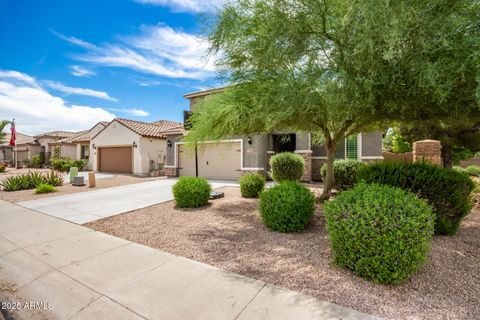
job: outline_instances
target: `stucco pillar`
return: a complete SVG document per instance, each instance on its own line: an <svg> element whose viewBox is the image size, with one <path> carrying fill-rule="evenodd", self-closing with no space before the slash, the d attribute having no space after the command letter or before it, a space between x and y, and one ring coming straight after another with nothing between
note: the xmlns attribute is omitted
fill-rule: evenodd
<svg viewBox="0 0 480 320"><path fill-rule="evenodd" d="M301 178L302 181L311 181L312 179L312 151L310 150L296 150L295 153L296 153L303 157L304 161L304 172Z"/></svg>
<svg viewBox="0 0 480 320"><path fill-rule="evenodd" d="M442 165L441 152L441 142L436 140L424 140L418 141L413 143L413 162L425 162L437 165Z"/></svg>

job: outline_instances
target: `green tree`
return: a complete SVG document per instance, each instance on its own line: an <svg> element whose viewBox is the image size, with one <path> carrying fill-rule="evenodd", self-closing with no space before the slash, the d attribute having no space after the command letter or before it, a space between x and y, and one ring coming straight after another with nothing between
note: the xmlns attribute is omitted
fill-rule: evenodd
<svg viewBox="0 0 480 320"><path fill-rule="evenodd" d="M5 127L12 122L8 120L1 120L0 123L0 144L3 144L5 141L6 132L4 132Z"/></svg>
<svg viewBox="0 0 480 320"><path fill-rule="evenodd" d="M427 115L447 113L449 102L465 94L461 99L473 105L472 101L480 97L477 85L472 98L472 86L465 87L462 76L469 79L478 73L478 68L467 69L478 56L473 50L472 37L477 37L479 4L475 0L431 1L423 0L409 1L277 0L240 0L226 5L219 14L209 37L213 54L219 55L218 66L225 81L230 85L223 93L196 108L192 117L193 126L186 140L218 139L226 136L252 133L265 134L280 130L312 131L322 136L327 152L327 173L323 198L329 197L334 178L333 167L336 145L347 136L369 128L381 120L409 120Z"/></svg>

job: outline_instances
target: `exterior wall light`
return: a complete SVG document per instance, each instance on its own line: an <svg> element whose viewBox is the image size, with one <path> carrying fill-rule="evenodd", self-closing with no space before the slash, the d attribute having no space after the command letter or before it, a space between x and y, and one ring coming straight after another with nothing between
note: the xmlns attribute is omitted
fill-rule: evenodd
<svg viewBox="0 0 480 320"><path fill-rule="evenodd" d="M137 145L135 141L134 140L132 144L134 148L137 148Z"/></svg>
<svg viewBox="0 0 480 320"><path fill-rule="evenodd" d="M248 144L251 145L252 143L252 138L249 136L248 135L247 140Z"/></svg>
<svg viewBox="0 0 480 320"><path fill-rule="evenodd" d="M167 145L168 147L172 147L172 142L169 140L167 140Z"/></svg>
<svg viewBox="0 0 480 320"><path fill-rule="evenodd" d="M94 143L92 146L95 151L96 149L96 145Z"/></svg>

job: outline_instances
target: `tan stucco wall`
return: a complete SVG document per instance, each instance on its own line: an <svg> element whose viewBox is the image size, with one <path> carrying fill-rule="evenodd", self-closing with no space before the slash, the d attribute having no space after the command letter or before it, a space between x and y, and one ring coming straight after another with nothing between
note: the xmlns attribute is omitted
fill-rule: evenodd
<svg viewBox="0 0 480 320"><path fill-rule="evenodd" d="M75 160L77 159L77 148L76 144L63 144L61 145L60 146L60 153L61 157L69 158Z"/></svg>
<svg viewBox="0 0 480 320"><path fill-rule="evenodd" d="M150 172L150 162L154 161L156 169L160 163L162 167L166 160L166 151L167 153L166 139L157 139L142 137L139 144L138 148L137 148L140 154L141 162L141 172L144 174Z"/></svg>

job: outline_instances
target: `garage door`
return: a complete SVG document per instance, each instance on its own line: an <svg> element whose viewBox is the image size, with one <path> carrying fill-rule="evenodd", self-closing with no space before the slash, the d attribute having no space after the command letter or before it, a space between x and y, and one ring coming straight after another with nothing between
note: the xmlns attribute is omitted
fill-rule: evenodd
<svg viewBox="0 0 480 320"><path fill-rule="evenodd" d="M179 144L178 147L178 164L179 176L195 176L195 155L194 150L188 147L183 144Z"/></svg>
<svg viewBox="0 0 480 320"><path fill-rule="evenodd" d="M103 147L99 149L99 171L103 172L122 173L132 173L133 164L132 155L132 147Z"/></svg>

